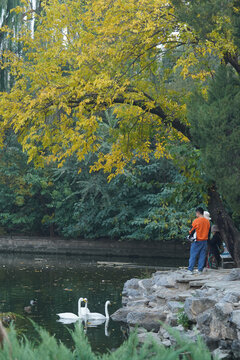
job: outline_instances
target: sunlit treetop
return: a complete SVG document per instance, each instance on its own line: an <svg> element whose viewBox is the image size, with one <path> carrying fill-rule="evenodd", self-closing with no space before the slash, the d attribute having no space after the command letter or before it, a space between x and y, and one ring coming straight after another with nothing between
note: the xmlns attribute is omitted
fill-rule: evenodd
<svg viewBox="0 0 240 360"><path fill-rule="evenodd" d="M15 11L22 14L23 24L20 32L16 34L5 28L12 40L22 44L22 55L5 51L2 65L10 68L12 74L15 78L15 83L10 92L0 92L1 140L3 144L5 133L11 128L16 133L23 148L29 155L29 161L33 160L40 166L46 162L57 161L62 165L66 157L75 154L80 161L90 152L98 152L98 161L92 170L103 169L107 172L120 173L129 161L142 157L148 161L150 152L154 152L157 157L168 156L168 144L177 141L189 141L189 130L185 115L186 109L185 103L190 91L190 86L174 86L174 78L182 76L188 84L193 79L205 90L207 78L214 73L213 60L223 59L226 53L234 54L236 50L233 39L228 13L216 15L215 27L210 29L204 38L199 36L197 29L182 20L171 1L161 0L91 0L87 1L71 0L60 1L56 0L43 1L41 14L36 14L28 2L24 0L21 7L17 7ZM108 140L112 143L108 152L101 149L105 134L102 130L104 112L107 108L112 110L117 119L116 125L108 128ZM33 36L30 24L34 17L36 29ZM186 2L181 6L188 6Z"/></svg>

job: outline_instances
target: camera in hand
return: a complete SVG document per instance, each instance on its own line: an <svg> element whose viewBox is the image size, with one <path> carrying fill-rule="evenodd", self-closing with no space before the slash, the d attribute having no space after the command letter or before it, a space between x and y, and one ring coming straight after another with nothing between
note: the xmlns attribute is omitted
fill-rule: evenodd
<svg viewBox="0 0 240 360"><path fill-rule="evenodd" d="M191 242L195 242L196 241L196 237L193 235L189 235L186 237L187 241Z"/></svg>

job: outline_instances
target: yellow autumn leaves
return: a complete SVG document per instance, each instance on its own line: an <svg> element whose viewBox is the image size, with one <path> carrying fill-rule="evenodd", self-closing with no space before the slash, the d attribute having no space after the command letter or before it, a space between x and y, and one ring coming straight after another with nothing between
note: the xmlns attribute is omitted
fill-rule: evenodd
<svg viewBox="0 0 240 360"><path fill-rule="evenodd" d="M225 51L235 52L230 32L223 37L217 27L209 36L208 42L197 41L197 35L193 29L178 20L173 6L170 1L160 0L112 0L88 0L84 1L68 0L61 2L57 0L43 1L41 14L34 14L36 29L33 37L30 27L23 25L20 34L11 34L13 41L23 44L23 55L8 53L4 54L4 65L10 68L16 80L10 92L0 92L0 105L1 127L0 139L3 144L4 133L10 128L15 131L23 147L29 153L29 159L43 166L45 161L58 161L60 167L66 157L75 153L80 161L90 152L98 152L101 147L102 138L99 130L103 112L111 107L119 121L119 126L111 130L112 146L106 154L100 150L97 162L91 170L102 170L115 174L121 173L128 162L140 156L147 161L151 152L156 151L156 156L168 155L166 144L174 139L185 141L186 137L170 124L175 120L187 125L185 114L186 109L183 93L173 90L169 85L169 80L174 72L180 67L183 78L190 76L198 81L203 82L211 73L207 63L208 55L222 57ZM181 48L181 53L175 61L174 66L164 69L163 58L170 59L176 48ZM17 10L29 15L26 21L31 19L32 10L28 1L24 0ZM161 106L161 114L151 111ZM228 20L219 18L217 24L222 22ZM153 141L156 145L154 150L151 146Z"/></svg>

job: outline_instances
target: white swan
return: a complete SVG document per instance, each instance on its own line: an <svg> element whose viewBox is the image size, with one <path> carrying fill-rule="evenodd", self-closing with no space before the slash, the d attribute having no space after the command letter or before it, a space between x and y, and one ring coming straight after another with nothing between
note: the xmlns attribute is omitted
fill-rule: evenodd
<svg viewBox="0 0 240 360"><path fill-rule="evenodd" d="M80 310L79 317L83 317L89 314L90 312L90 310L88 308L88 302L87 298L84 298L83 300L85 303L85 307L81 307Z"/></svg>
<svg viewBox="0 0 240 360"><path fill-rule="evenodd" d="M81 312L82 310L81 304L83 300L84 301L86 300L82 298L79 298L78 303L78 315L76 315L73 313L68 312L64 313L60 313L56 314L58 315L60 319L73 320L77 320L83 316Z"/></svg>
<svg viewBox="0 0 240 360"><path fill-rule="evenodd" d="M99 313L91 313L91 312L86 315L88 316L86 316L88 320L94 319L95 320L105 319L109 319L108 306L109 305L111 305L110 301L106 301L105 306L105 315L103 315Z"/></svg>

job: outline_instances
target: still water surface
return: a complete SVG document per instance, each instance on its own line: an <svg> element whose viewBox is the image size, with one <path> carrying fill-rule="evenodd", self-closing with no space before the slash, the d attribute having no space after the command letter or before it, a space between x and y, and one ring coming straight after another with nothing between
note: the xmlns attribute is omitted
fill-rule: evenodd
<svg viewBox="0 0 240 360"><path fill-rule="evenodd" d="M64 325L58 322L56 312L72 312L77 314L77 302L79 297L87 297L89 301L89 309L93 312L104 313L104 302L109 299L113 305L109 308L111 314L121 306L121 294L124 282L132 277L147 277L159 268L184 265L184 260L170 260L164 259L154 260L148 259L110 258L101 258L66 256L18 255L0 254L0 312L13 312L23 316L23 319L18 319L16 323L17 328L29 337L37 337L29 318L45 328L68 346L72 345L68 329L74 329L74 324ZM94 351L102 353L120 346L126 337L127 331L124 325L110 320L107 331L107 337L104 324L97 327L86 327L86 333ZM37 299L37 305L24 310L32 299ZM26 310L31 312L26 314Z"/></svg>

